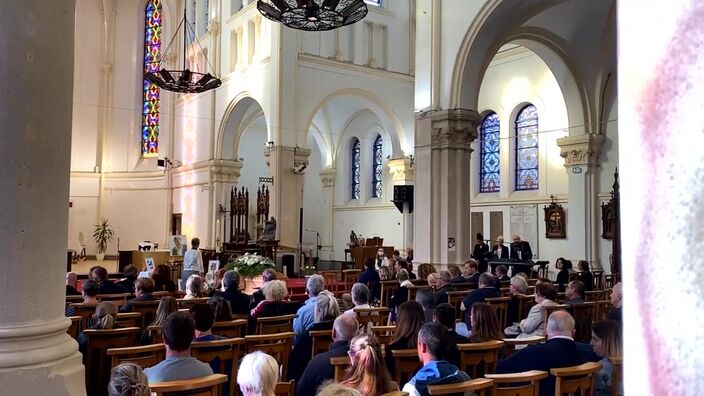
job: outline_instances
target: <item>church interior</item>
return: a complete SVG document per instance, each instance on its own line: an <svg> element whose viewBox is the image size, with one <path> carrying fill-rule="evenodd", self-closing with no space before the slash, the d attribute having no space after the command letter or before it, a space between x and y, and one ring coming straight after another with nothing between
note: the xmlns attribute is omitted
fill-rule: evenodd
<svg viewBox="0 0 704 396"><path fill-rule="evenodd" d="M634 194L636 176L649 177L644 123L637 122L643 102L631 98L643 94L666 102L656 89L646 89L647 73L622 66L621 5L626 0L54 0L49 7L34 0L0 6L0 38L19 30L22 36L0 46L18 59L0 64L0 71L16 76L0 95L11 97L0 116L9 133L0 140L6 162L1 231L11 261L36 267L34 279L21 275L26 269L7 269L2 300L28 302L0 312L0 395L185 395L197 388L201 395L499 395L520 381L525 395L563 394L623 395L626 388L667 395L654 380L640 389L622 356L642 345L623 337L652 313L621 311L623 296L635 306L636 264L647 260L630 231L652 227L645 212L666 199L648 191ZM174 379L166 374L177 357L192 375ZM446 365L463 374L441 382ZM174 347L186 332L188 348ZM362 359L367 350L380 352L377 358ZM330 355L341 342L343 355Z"/></svg>

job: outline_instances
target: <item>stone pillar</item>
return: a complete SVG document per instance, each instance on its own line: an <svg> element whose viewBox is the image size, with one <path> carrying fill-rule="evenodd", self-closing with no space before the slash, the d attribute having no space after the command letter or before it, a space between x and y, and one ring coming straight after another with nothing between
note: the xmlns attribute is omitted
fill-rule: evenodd
<svg viewBox="0 0 704 396"><path fill-rule="evenodd" d="M266 149L265 154L268 159L269 168L274 178L274 183L271 193L270 213L277 221L277 238L281 246L299 249L300 210L303 203L304 165L307 166L311 150L302 148L276 145Z"/></svg>
<svg viewBox="0 0 704 396"><path fill-rule="evenodd" d="M603 135L586 134L559 138L557 143L561 150L560 155L564 158L569 180L569 199L566 212L568 240L573 257L589 261L593 266L600 264L597 250L600 226L599 222L600 216L597 201L598 187L594 169L598 166L598 158L604 139Z"/></svg>
<svg viewBox="0 0 704 396"><path fill-rule="evenodd" d="M419 114L416 119L415 139L416 145L416 168L415 172L416 184L423 187L414 191L414 249L415 259L418 263L447 264L461 264L470 257L473 239L470 233L470 169L471 143L477 136L477 128L479 117L476 111L465 109L454 109L450 110L434 110ZM454 248L448 248L448 241L451 237L455 242Z"/></svg>
<svg viewBox="0 0 704 396"><path fill-rule="evenodd" d="M335 185L337 173L337 168L328 168L323 170L319 173L323 187L322 192L322 208L324 221L322 225L321 234L321 243L322 247L320 251L321 258L332 260L334 256L334 235L333 208L335 201Z"/></svg>
<svg viewBox="0 0 704 396"><path fill-rule="evenodd" d="M0 282L0 395L85 395L84 370L76 342L65 333L71 321L64 317L66 254L67 248L70 145L72 125L74 35L75 4L73 0L58 0L52 1L27 0L0 3L0 53L4 54L0 67L2 78L0 94L0 156L4 164L0 167L0 243L3 273Z"/></svg>
<svg viewBox="0 0 704 396"><path fill-rule="evenodd" d="M390 160L387 163L394 186L413 185L414 175L414 164L412 159L410 157ZM403 235L403 246L400 247L400 250L413 246L413 215L410 211L410 208L407 204L402 207L403 211L402 223Z"/></svg>
<svg viewBox="0 0 704 396"><path fill-rule="evenodd" d="M230 200L230 192L233 186L237 184L240 176L243 163L238 160L228 160L219 159L215 160L211 160L209 165L212 200L212 208L211 218L215 219L211 225L211 237L212 245L217 251L221 247L226 236L225 234L226 222L230 218L226 214L219 211L221 207L229 210Z"/></svg>

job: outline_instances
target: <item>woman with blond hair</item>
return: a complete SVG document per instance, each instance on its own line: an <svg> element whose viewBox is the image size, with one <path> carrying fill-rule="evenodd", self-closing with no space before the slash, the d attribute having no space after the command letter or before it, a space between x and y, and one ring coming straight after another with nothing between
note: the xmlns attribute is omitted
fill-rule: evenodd
<svg viewBox="0 0 704 396"><path fill-rule="evenodd" d="M602 366L599 372L596 376L595 387L595 396L620 396L624 393L622 387L618 390L617 395L612 394L611 387L613 365L609 359L610 357L623 357L622 336L622 328L619 322L612 320L604 320L592 324L592 335L591 344L596 355L602 358L599 362Z"/></svg>
<svg viewBox="0 0 704 396"><path fill-rule="evenodd" d="M168 296L164 296L160 301L156 312L156 316L153 322L148 326L154 326L161 327L164 323L169 315L174 312L178 311L177 301L174 297ZM141 345L147 345L152 343L153 338L152 331L147 329L142 335L140 342Z"/></svg>
<svg viewBox="0 0 704 396"><path fill-rule="evenodd" d="M107 301L105 302L101 302L96 305L95 313L93 316L96 322L88 329L103 329L107 330L120 327L116 324L117 310L117 306L111 302ZM77 338L78 346L79 344L79 351L85 355L88 341L88 338L82 331Z"/></svg>
<svg viewBox="0 0 704 396"><path fill-rule="evenodd" d="M186 282L186 294L183 299L192 299L199 298L203 296L203 290L202 292L203 284L203 279L198 275L193 274L189 276Z"/></svg>
<svg viewBox="0 0 704 396"><path fill-rule="evenodd" d="M148 380L141 367L133 363L122 363L112 369L110 381L108 385L108 396L151 396L150 389L148 385Z"/></svg>
<svg viewBox="0 0 704 396"><path fill-rule="evenodd" d="M432 274L428 274L427 279L428 287L429 285L430 289L434 291L437 287L437 285L438 277L436 273L430 273Z"/></svg>
<svg viewBox="0 0 704 396"><path fill-rule="evenodd" d="M366 396L376 396L399 390L398 384L392 381L390 375L382 358L381 345L376 337L371 334L363 334L357 336L350 341L349 355L351 364L341 385L357 389L362 394Z"/></svg>
<svg viewBox="0 0 704 396"><path fill-rule="evenodd" d="M480 343L495 340L503 340L503 333L496 314L493 308L487 303L483 302L473 303L470 313L471 335L469 338L472 343Z"/></svg>
<svg viewBox="0 0 704 396"><path fill-rule="evenodd" d="M237 382L243 395L246 396L275 396L275 390L279 372L279 366L276 360L271 356L260 351L256 351L244 356L240 364L237 376Z"/></svg>

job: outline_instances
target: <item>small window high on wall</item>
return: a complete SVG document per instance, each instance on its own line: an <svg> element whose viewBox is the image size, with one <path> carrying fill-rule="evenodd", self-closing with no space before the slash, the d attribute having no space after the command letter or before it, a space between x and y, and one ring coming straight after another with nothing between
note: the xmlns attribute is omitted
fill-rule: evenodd
<svg viewBox="0 0 704 396"><path fill-rule="evenodd" d="M373 149L373 170L372 185L373 197L378 198L382 197L383 187L382 177L383 175L383 142L382 138L379 134L374 142Z"/></svg>
<svg viewBox="0 0 704 396"><path fill-rule="evenodd" d="M515 123L516 135L515 180L515 190L538 190L538 115L536 107L532 103L522 108L517 114Z"/></svg>
<svg viewBox="0 0 704 396"><path fill-rule="evenodd" d="M480 139L480 192L498 192L500 188L500 120L496 113L492 112L485 116L480 127Z"/></svg>
<svg viewBox="0 0 704 396"><path fill-rule="evenodd" d="M160 104L160 89L154 84L145 79L143 81L143 105L142 144L141 153L142 157L158 157L158 145L160 118L159 108ZM144 67L144 73L158 71L161 58L162 30L162 0L149 0L146 5L145 14Z"/></svg>
<svg viewBox="0 0 704 396"><path fill-rule="evenodd" d="M351 199L359 199L360 197L361 161L361 148L359 139L353 138L351 146Z"/></svg>

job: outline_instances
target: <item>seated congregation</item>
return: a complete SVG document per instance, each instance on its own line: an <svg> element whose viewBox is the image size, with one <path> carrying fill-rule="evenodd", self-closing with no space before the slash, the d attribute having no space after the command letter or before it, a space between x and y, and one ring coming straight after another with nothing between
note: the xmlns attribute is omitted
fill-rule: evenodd
<svg viewBox="0 0 704 396"><path fill-rule="evenodd" d="M406 263L391 266L367 260L365 271L352 272L356 282L341 282L349 273L314 275L307 278L305 301L298 301L274 270L264 271L262 288L249 296L240 290L240 275L235 271L220 271L214 285L207 285L198 274L189 275L185 295L168 287L170 280L155 272L151 278L139 278L131 266L125 269L125 280L113 283L102 266L92 269L90 279L78 285L74 274L67 274L67 315L73 320L69 333L77 339L86 369L88 395L146 395L201 390L198 394L261 396L496 394L502 389L523 389L521 394L550 395L576 392L598 395L621 395L622 332L621 327L621 286L617 276L592 276L589 291L582 280L571 274L558 274L558 281L564 281L564 292L559 292L560 283L519 273L509 278L503 265L481 274L475 260L437 272L433 265L421 264L412 280L413 268Z"/></svg>

